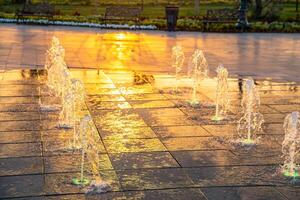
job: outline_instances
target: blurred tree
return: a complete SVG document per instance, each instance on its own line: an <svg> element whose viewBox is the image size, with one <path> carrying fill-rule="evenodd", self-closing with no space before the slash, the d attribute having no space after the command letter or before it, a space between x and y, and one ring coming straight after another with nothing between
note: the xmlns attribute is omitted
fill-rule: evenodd
<svg viewBox="0 0 300 200"><path fill-rule="evenodd" d="M262 8L262 0L255 0L255 18L257 18L257 19L261 18L263 6Z"/></svg>

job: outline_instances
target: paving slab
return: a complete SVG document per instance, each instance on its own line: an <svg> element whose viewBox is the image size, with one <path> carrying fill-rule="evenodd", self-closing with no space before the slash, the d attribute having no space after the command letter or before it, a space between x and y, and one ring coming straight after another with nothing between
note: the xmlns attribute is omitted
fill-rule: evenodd
<svg viewBox="0 0 300 200"><path fill-rule="evenodd" d="M119 170L130 169L151 168L164 168L179 167L178 163L177 162L172 156L169 152L147 152L145 153L126 153L114 154L110 154L110 156L114 169Z"/></svg>
<svg viewBox="0 0 300 200"><path fill-rule="evenodd" d="M0 132L0 144L5 143L26 143L39 142L41 139L41 134L38 132L40 131L12 131L8 132Z"/></svg>
<svg viewBox="0 0 300 200"><path fill-rule="evenodd" d="M0 161L0 176L20 175L33 174L41 174L43 171L43 161L41 157L21 157L17 158L1 158Z"/></svg>
<svg viewBox="0 0 300 200"><path fill-rule="evenodd" d="M196 126L170 126L154 127L152 128L159 138L160 137L164 138L173 137L195 137L199 136L199 137L203 136L203 137L207 136L211 136L211 134L203 128L200 126L194 125Z"/></svg>
<svg viewBox="0 0 300 200"><path fill-rule="evenodd" d="M123 189L125 190L129 190L162 189L175 188L190 187L194 185L191 179L187 174L184 169L177 168L173 169L145 169L129 170L117 172Z"/></svg>
<svg viewBox="0 0 300 200"><path fill-rule="evenodd" d="M81 155L79 154L73 154L69 155L63 155L49 156L44 158L45 170L46 173L59 173L76 172L80 172L81 166ZM98 165L99 170L104 170L113 169L112 165L107 154L99 154L99 158L100 160L99 167ZM90 170L88 165L86 166L87 170Z"/></svg>
<svg viewBox="0 0 300 200"><path fill-rule="evenodd" d="M0 195L2 198L19 197L28 197L41 195L43 194L43 190L44 180L42 175L27 175L23 176L16 176L0 177Z"/></svg>
<svg viewBox="0 0 300 200"><path fill-rule="evenodd" d="M265 200L269 199L276 200L285 200L287 199L273 188L271 187L229 187L231 188L225 187L212 188L214 187L210 188L202 188L201 191L206 195L207 199L220 200L231 200L235 199L237 200L241 199L246 200L261 200L265 199Z"/></svg>
<svg viewBox="0 0 300 200"><path fill-rule="evenodd" d="M162 151L166 151L166 149L159 139L153 138L155 139L124 139L120 141L112 140L103 140L103 142L106 148L108 153L113 153L132 152L143 152Z"/></svg>
<svg viewBox="0 0 300 200"><path fill-rule="evenodd" d="M44 190L45 194L50 195L71 194L84 194L85 192L85 188L73 185L71 182L73 178L80 177L80 173L61 173L57 174L47 174L45 177L45 181ZM111 187L112 191L120 191L121 187L119 183L118 178L115 172L113 171L102 171L101 170L100 175L103 181L108 181ZM86 175L87 178L91 178L90 176Z"/></svg>
<svg viewBox="0 0 300 200"><path fill-rule="evenodd" d="M182 167L193 167L214 166L221 166L236 165L240 164L240 162L236 157L234 154L227 150L209 150L211 151L205 150L201 150L203 151L173 151L172 154L174 157Z"/></svg>
<svg viewBox="0 0 300 200"><path fill-rule="evenodd" d="M18 143L14 144L0 144L0 158L16 157L35 156L41 156L41 151L42 151L41 147L41 143Z"/></svg>
<svg viewBox="0 0 300 200"><path fill-rule="evenodd" d="M300 192L300 187L286 186L284 187L276 187L277 192L278 191L284 196L288 199L291 200L297 200L299 198Z"/></svg>
<svg viewBox="0 0 300 200"><path fill-rule="evenodd" d="M183 138L163 138L162 141L166 147L169 151L192 150L211 150L226 149L226 147L225 147L212 137L185 137Z"/></svg>
<svg viewBox="0 0 300 200"><path fill-rule="evenodd" d="M147 124L147 125L152 126L160 126L189 125L194 125L194 122L191 120L182 112L177 108L159 108L157 109L138 109L137 111Z"/></svg>
<svg viewBox="0 0 300 200"><path fill-rule="evenodd" d="M37 121L10 121L2 122L0 120L0 131L37 131L41 129L39 129L40 123Z"/></svg>

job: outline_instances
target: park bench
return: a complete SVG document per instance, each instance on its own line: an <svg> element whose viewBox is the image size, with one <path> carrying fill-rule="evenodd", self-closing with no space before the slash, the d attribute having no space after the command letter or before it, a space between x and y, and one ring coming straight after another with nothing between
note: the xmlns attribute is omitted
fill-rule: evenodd
<svg viewBox="0 0 300 200"><path fill-rule="evenodd" d="M209 24L216 23L236 23L238 19L239 13L239 11L234 9L218 9L216 10L207 10L206 16L203 17L203 20L204 30L207 30L209 26Z"/></svg>
<svg viewBox="0 0 300 200"><path fill-rule="evenodd" d="M107 25L107 21L109 20L114 21L134 21L138 26L140 23L140 15L142 11L142 9L141 7L137 7L119 6L111 6L106 8L104 18L105 25Z"/></svg>
<svg viewBox="0 0 300 200"><path fill-rule="evenodd" d="M21 22L20 21L20 19L24 19L24 17L44 17L48 19L49 20L53 20L53 16L55 15L55 10L54 5L52 5L48 3L43 3L31 4L25 3L22 8L16 12L17 23Z"/></svg>

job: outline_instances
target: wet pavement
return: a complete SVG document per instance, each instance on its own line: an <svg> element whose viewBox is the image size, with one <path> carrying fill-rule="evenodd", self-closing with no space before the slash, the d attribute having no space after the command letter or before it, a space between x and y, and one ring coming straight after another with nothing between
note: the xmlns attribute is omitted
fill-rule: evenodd
<svg viewBox="0 0 300 200"><path fill-rule="evenodd" d="M283 161L281 154L281 145L284 135L282 127L283 119L289 112L300 109L300 95L299 86L291 82L278 82L261 79L256 80L261 98L261 112L265 118L264 132L259 134L261 138L256 146L250 149L234 145L229 141L237 135L236 128L241 109L239 104L241 97L237 80L233 78L229 80L231 106L228 120L217 122L209 120L214 113L215 79L207 79L201 82L199 95L203 106L197 109L186 106L185 101L190 98L189 88L185 77L181 77L179 84L180 94L173 94L174 76L153 74L154 82L139 84L134 83L134 73L113 71L107 72L92 70L72 70L72 75L84 81L87 95L86 99L87 111L91 115L101 138L99 145L101 163L99 167L102 179L108 181L112 188L111 192L99 195L84 195L84 189L71 184L72 177L77 176L80 170L80 153L65 150L72 135L72 130L66 131L56 128L58 112L45 113L39 110L38 99L51 102L51 97L39 95L38 90L44 83L28 70L16 70L0 71L0 175L0 199L142 199L146 199L231 200L239 199L264 200L298 200L300 195L300 183L291 181L278 172Z"/></svg>
<svg viewBox="0 0 300 200"><path fill-rule="evenodd" d="M223 34L188 32L181 32L171 33L159 31L147 31L103 30L88 28L82 28L51 26L37 26L6 24L0 24L0 69L19 69L20 66L27 68L40 67L44 65L45 59L45 52L49 47L52 35L57 36L66 50L66 62L70 68L98 68L116 71L146 71L154 73L162 72L173 73L174 69L171 69L171 49L174 45L181 44L186 56L183 72L187 70L189 57L197 47L204 51L212 74L219 63L223 63L229 71L231 75L250 75L258 78L267 77L292 81L300 82L299 73L300 75L300 34L245 33L241 34Z"/></svg>

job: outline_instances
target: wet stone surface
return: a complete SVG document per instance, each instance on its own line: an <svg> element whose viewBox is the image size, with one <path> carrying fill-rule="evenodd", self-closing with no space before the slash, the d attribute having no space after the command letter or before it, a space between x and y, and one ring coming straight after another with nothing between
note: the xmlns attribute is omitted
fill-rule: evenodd
<svg viewBox="0 0 300 200"><path fill-rule="evenodd" d="M40 97L45 104L59 103L58 99L42 93L41 98L37 92L39 81L27 71L8 71L0 83L8 87L0 90L0 198L69 200L94 199L127 199L216 200L299 200L300 182L293 182L281 174L280 167L283 163L281 144L284 138L283 121L288 112L299 110L300 94L297 90L288 89L292 86L269 82L257 81L261 97L260 111L264 117L263 131L256 135L261 139L251 148L239 145L233 142L237 135L237 121L242 114L240 104L241 96L236 79L230 79L230 98L232 103L228 119L217 122L210 119L215 113L215 80L203 80L198 95L203 104L199 107L191 107L187 102L190 98L190 88L182 87L180 93L174 93L169 85L163 85L174 82L174 76L153 75L156 82L137 85L133 83L132 73L100 72L89 70L72 70L72 75L85 83L87 96L86 101L87 106L83 108L85 114L90 114L100 137L99 146L99 171L101 179L108 182L113 190L107 193L94 195L85 194L87 188L71 185L72 178L80 176L81 151L70 149L73 139L73 129L58 129L59 112L41 112L38 103ZM87 161L85 167L86 176L92 180L91 169Z"/></svg>

